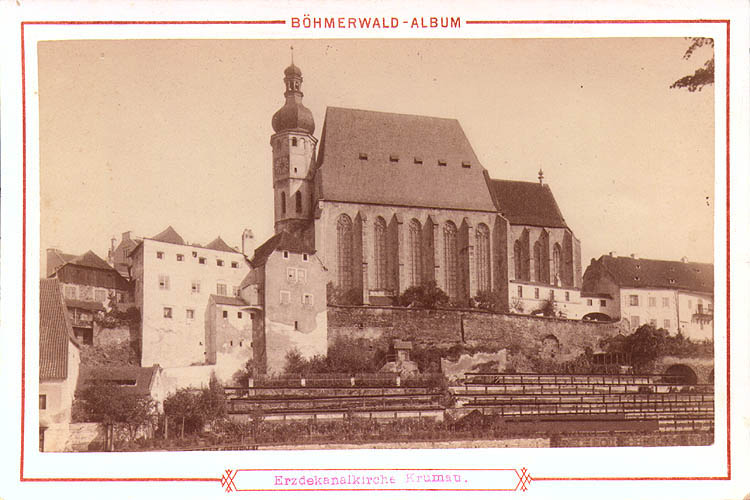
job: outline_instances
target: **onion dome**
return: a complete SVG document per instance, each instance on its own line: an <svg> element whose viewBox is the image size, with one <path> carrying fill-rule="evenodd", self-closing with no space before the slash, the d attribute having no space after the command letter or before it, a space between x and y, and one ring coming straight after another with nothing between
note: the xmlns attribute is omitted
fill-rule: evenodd
<svg viewBox="0 0 750 500"><path fill-rule="evenodd" d="M311 111L302 104L302 100L303 94L301 90L301 85L303 80L301 70L293 63L283 71L285 75L284 80L286 89L284 94L286 101L283 107L276 112L272 118L272 125L274 132L278 133L284 131L300 131L313 134L315 127L313 116Z"/></svg>

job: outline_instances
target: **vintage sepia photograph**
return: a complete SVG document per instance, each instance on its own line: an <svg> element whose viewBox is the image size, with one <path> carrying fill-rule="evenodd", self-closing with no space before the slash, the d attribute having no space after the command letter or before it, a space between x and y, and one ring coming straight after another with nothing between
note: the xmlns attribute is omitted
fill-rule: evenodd
<svg viewBox="0 0 750 500"><path fill-rule="evenodd" d="M195 39L44 40L37 43L39 127L39 450L43 452L105 452L458 448L565 448L707 446L714 444L715 417L714 342L725 342L725 332L714 330L714 264L715 168L715 96L713 39L676 36L591 38Z"/></svg>

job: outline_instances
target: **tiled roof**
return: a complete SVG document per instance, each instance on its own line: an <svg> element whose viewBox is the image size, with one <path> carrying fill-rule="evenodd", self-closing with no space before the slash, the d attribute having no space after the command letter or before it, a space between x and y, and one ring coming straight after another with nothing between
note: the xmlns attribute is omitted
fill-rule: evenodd
<svg viewBox="0 0 750 500"><path fill-rule="evenodd" d="M249 305L243 300L239 297L235 297L216 295L212 294L210 297L216 304L221 305L244 306Z"/></svg>
<svg viewBox="0 0 750 500"><path fill-rule="evenodd" d="M222 251L228 252L241 253L231 247L226 243L225 243L221 237L218 237L204 247L207 249Z"/></svg>
<svg viewBox="0 0 750 500"><path fill-rule="evenodd" d="M68 351L70 342L77 346L59 284L58 279L40 279L40 344L39 375L41 381L66 378L68 373Z"/></svg>
<svg viewBox="0 0 750 500"><path fill-rule="evenodd" d="M316 179L316 187L323 199L348 202L448 208L488 211L496 211L484 177L484 170L457 120L441 118L328 107L320 143Z"/></svg>
<svg viewBox="0 0 750 500"><path fill-rule="evenodd" d="M161 242L181 245L185 245L185 241L183 239L170 225L164 230L150 239Z"/></svg>
<svg viewBox="0 0 750 500"><path fill-rule="evenodd" d="M47 260L47 277L52 276L57 269L68 263L73 261L79 257L79 256L73 254L63 253L56 249L49 249L46 256Z"/></svg>
<svg viewBox="0 0 750 500"><path fill-rule="evenodd" d="M93 252L94 251L89 250L84 254L70 262L82 266L107 270L114 270L114 268L108 264L108 263Z"/></svg>
<svg viewBox="0 0 750 500"><path fill-rule="evenodd" d="M101 366L93 367L91 366L81 367L76 391L79 392L91 384L115 384L120 386L127 390L142 395L149 395L151 392L152 384L157 373L160 369L159 365L148 367L130 366L127 365L123 366Z"/></svg>
<svg viewBox="0 0 750 500"><path fill-rule="evenodd" d="M260 267L266 260L275 250L284 250L295 253L306 253L311 254L315 253L315 249L308 245L300 238L285 231L276 234L270 238L264 243L256 249L250 263L254 267Z"/></svg>
<svg viewBox="0 0 750 500"><path fill-rule="evenodd" d="M548 227L568 227L548 185L543 185L539 183L490 179L490 185L493 197L498 211L512 224Z"/></svg>
<svg viewBox="0 0 750 500"><path fill-rule="evenodd" d="M103 306L100 302L92 301L87 301L65 298L65 305L69 308L75 308L88 310L93 311L97 311L104 310Z"/></svg>
<svg viewBox="0 0 750 500"><path fill-rule="evenodd" d="M598 264L609 274L620 287L635 288L656 288L677 289L712 294L714 285L713 264L657 260L627 257L613 257L605 254L598 261L594 261L590 267Z"/></svg>

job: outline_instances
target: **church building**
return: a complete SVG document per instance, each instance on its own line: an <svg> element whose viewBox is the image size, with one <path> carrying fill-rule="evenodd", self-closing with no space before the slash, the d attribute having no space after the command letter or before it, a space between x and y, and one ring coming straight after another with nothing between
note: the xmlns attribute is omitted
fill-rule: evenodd
<svg viewBox="0 0 750 500"><path fill-rule="evenodd" d="M566 309L564 302L580 303L581 265L580 243L566 223L540 171L540 183L494 180L489 177L457 120L333 107L327 109L319 141L315 135L316 125L311 111L303 105L302 71L292 63L284 72L285 103L272 117L272 140L275 233L292 235L313 252L324 267L329 291L353 304L392 305L396 297L410 287L435 282L457 307L468 307L473 299L484 292L494 294L502 311L530 313L546 301L561 303L560 311ZM265 284L275 278L265 276Z"/></svg>

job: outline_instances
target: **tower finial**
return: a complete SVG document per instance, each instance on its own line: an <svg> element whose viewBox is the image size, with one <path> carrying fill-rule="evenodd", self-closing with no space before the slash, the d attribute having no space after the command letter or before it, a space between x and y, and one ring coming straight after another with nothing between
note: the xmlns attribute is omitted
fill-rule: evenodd
<svg viewBox="0 0 750 500"><path fill-rule="evenodd" d="M541 167L538 173L539 184L543 184L544 176L543 169L542 171Z"/></svg>
<svg viewBox="0 0 750 500"><path fill-rule="evenodd" d="M293 55L293 46L290 46L291 54L291 62L292 66L294 64Z"/></svg>

